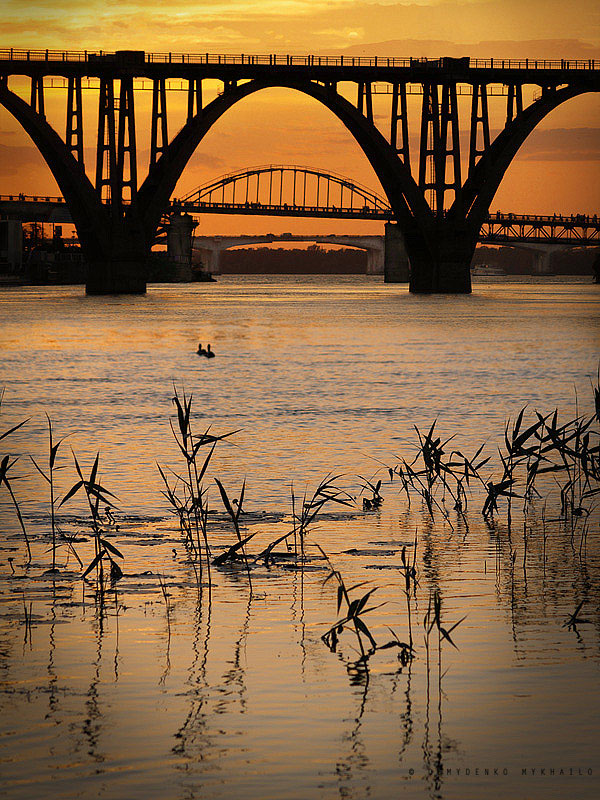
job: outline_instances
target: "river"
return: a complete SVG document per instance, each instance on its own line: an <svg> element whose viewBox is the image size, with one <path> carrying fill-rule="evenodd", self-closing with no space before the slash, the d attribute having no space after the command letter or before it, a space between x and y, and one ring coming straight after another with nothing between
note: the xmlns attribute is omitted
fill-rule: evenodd
<svg viewBox="0 0 600 800"><path fill-rule="evenodd" d="M410 505L387 469L415 456L417 437L433 424L448 447L472 455L485 443L485 478L498 473L505 422L524 408L528 422L559 407L562 421L592 413L599 354L600 288L581 280L481 280L470 296L417 296L370 276L223 276L214 284L152 285L144 297L85 297L82 287L25 287L0 292L0 386L4 387L0 433L27 418L27 423L2 441L3 452L20 457L9 473L31 542L32 560L27 566L24 538L5 486L0 488L3 537L0 546L0 623L1 795L12 798L287 798L554 798L599 796L600 518L591 497L581 520L562 520L553 472L546 476L523 522L520 498L509 530L505 502L493 522L482 519L483 487L474 486L467 516L445 510L446 496L432 514L413 496ZM217 444L204 481L211 510L213 556L237 540L214 478L236 499L246 479L240 526L252 557L290 528L292 487L296 511L326 475L357 501L352 505L327 504L307 534L304 563L281 551L274 563L254 563L250 588L244 563L211 570L211 588L199 592L193 562L164 494L157 461L174 486L174 473L185 472L170 426L177 428L173 392L191 397L195 433L234 434ZM47 413L59 446L55 490L60 499L77 480L72 451L86 474L99 451L99 482L118 498L104 529L124 574L100 600L64 540L57 553L58 573L47 573L53 555L47 484L30 461L47 464ZM401 549L412 555L415 536L417 585L410 598L414 658L402 664L397 646L375 652L363 670L352 630L342 631L335 653L320 639L336 619L336 578L314 543L321 547L348 587L367 581L353 596L375 589L367 622L377 644L409 636ZM87 511L81 490L56 512L85 567L94 555ZM426 648L424 616L437 591L444 630L461 621L439 648L435 630ZM382 481L380 509L362 509L362 479ZM198 342L211 343L216 359L197 357ZM564 624L582 600L581 625Z"/></svg>

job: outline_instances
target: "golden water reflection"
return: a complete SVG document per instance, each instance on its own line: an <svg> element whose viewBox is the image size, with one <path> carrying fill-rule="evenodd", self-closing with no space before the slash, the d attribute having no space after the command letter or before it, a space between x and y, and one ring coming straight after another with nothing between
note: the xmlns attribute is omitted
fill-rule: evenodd
<svg viewBox="0 0 600 800"><path fill-rule="evenodd" d="M0 681L2 774L6 796L238 798L442 798L598 796L599 551L597 513L590 521L586 546L541 498L531 504L525 526L519 514L509 531L504 514L486 523L481 516L482 496L472 499L468 528L457 514L446 525L413 500L410 506L380 466L410 452L414 424L424 427L434 419L470 453L486 438L493 453L507 417L527 402L546 411L558 405L570 414L575 383L581 407L589 402L589 380L597 368L598 296L595 286L486 286L473 298L414 298L355 276L346 280L225 279L215 287L157 287L145 298L89 302L73 288L10 291L1 297L4 397L2 430L30 414L33 420L10 439L11 452L22 457L22 479L15 483L32 537L33 561L25 570L22 534L3 495L0 561ZM250 550L257 552L289 527L291 481L299 494L334 467L353 494L358 487L357 473L383 477L381 510L325 512L311 533L349 585L369 580L380 606L368 618L377 640L408 636L400 551L417 537L419 583L412 605L416 658L402 666L394 649L378 652L363 669L351 635L341 633L338 653L331 653L320 638L336 618L336 591L315 548L302 570L285 558L253 567L251 594L244 569L213 569L213 590L200 592L174 516L168 515L154 461L175 466L178 457L169 430L173 378L192 392L200 423L220 431L244 429L218 451L210 470L232 488L248 477L245 530L257 533ZM51 547L45 485L24 456L43 460L46 409L60 437L68 434L58 479L62 496L72 481L71 445L87 468L99 448L102 481L119 496L116 526L107 525L109 539L123 554L123 577L101 602L66 548L60 550L58 575L46 575ZM85 507L76 501L61 508L59 519L86 564L94 557ZM458 649L434 640L425 648L423 620L432 590L441 596L444 625L466 618L452 634ZM230 545L233 537L215 488L211 488L213 547ZM218 356L207 369L193 355L198 339L212 342ZM585 623L570 629L563 624L582 600Z"/></svg>

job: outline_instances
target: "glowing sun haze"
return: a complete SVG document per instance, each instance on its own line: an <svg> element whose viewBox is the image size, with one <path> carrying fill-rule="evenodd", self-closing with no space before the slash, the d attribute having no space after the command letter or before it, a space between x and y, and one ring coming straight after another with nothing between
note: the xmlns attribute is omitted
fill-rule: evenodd
<svg viewBox="0 0 600 800"><path fill-rule="evenodd" d="M166 5L162 0L61 0L4 0L0 16L3 46L29 49L92 50L139 49L151 52L228 53L300 53L399 56L459 57L600 59L600 12L597 0L526 0L435 0L362 2L355 0L177 0ZM179 182L177 196L225 172L265 163L297 164L337 172L381 192L379 184L365 156L339 121L317 102L288 90L271 89L258 93L234 106L204 138ZM597 213L600 209L600 98L592 92L567 103L551 113L526 142L508 171L491 208L536 213ZM56 183L32 143L7 111L0 109L0 193L57 193ZM308 231L380 230L373 223L204 216L202 226L204 232ZM140 176L143 180L148 159L149 97L139 102L138 135ZM59 91L47 92L48 115L63 135L65 99ZM171 93L168 111L175 110L169 132L175 134L183 113L184 93ZM383 132L388 126L389 98L375 97L375 114ZM413 153L417 142L420 98L414 97L410 105ZM96 123L91 104L86 116L86 148L91 148ZM498 98L496 113L500 122L504 101ZM490 101L491 122L494 128L494 104ZM86 161L89 170L93 164L90 149Z"/></svg>

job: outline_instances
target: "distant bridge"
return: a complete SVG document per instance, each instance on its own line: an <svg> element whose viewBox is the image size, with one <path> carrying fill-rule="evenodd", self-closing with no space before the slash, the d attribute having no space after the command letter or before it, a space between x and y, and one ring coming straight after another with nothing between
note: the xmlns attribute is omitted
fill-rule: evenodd
<svg viewBox="0 0 600 800"><path fill-rule="evenodd" d="M220 213L279 216L286 216L393 220L393 212L386 199L346 177L308 167L292 165L266 165L245 169L222 176L198 188L182 199L172 201L171 208L192 213Z"/></svg>
<svg viewBox="0 0 600 800"><path fill-rule="evenodd" d="M185 197L171 201L171 210L195 214L208 213L323 218L379 220L387 222L394 219L393 210L381 196L345 177L309 168L292 165L265 165L227 174L199 187ZM596 215L522 215L497 211L488 215L480 228L478 241L482 242L508 244L520 242L588 246L600 245L600 218Z"/></svg>
<svg viewBox="0 0 600 800"><path fill-rule="evenodd" d="M270 233L265 235L215 236L194 236L192 240L192 247L200 254L204 269L212 275L220 273L220 256L223 251L231 248L243 246L251 246L281 242L309 242L342 246L364 250L367 254L367 274L384 274L385 254L385 237L381 235L348 235L326 234L274 234Z"/></svg>
<svg viewBox="0 0 600 800"><path fill-rule="evenodd" d="M201 214L208 213L263 216L375 220L386 223L394 219L393 210L385 199L373 191L342 176L298 165L264 165L226 174L201 186L183 198L171 200L168 215L182 213ZM477 241L496 244L530 244L559 245L572 247L600 246L600 219L598 215L522 215L497 211L487 215L479 230ZM73 222L63 197L21 195L0 195L0 216L27 221L58 223Z"/></svg>

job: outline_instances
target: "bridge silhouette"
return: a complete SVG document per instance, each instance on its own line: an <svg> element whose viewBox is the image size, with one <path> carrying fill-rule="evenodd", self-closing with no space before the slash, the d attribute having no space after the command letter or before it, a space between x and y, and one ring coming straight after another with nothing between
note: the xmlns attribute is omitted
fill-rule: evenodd
<svg viewBox="0 0 600 800"><path fill-rule="evenodd" d="M164 233L172 216L183 213L202 214L206 213L263 216L374 220L386 223L394 220L394 211L383 197L346 177L296 165L262 165L226 174L204 184L181 198L170 201L159 232ZM478 242L557 244L567 246L600 246L600 217L582 214L568 215L530 215L496 211L487 215L478 233ZM73 223L65 198L57 196L0 195L0 215L21 220L54 223Z"/></svg>
<svg viewBox="0 0 600 800"><path fill-rule="evenodd" d="M316 99L336 115L361 147L379 180L394 219L389 224L390 281L407 274L410 266L410 289L414 292L469 292L471 288L469 267L481 228L489 216L489 207L505 172L528 135L555 107L577 96L600 89L600 62L557 60L363 58L265 55L153 54L141 51L71 52L0 49L0 102L21 124L48 163L68 206L90 269L86 290L92 294L145 291L144 265L175 186L197 146L220 117L241 100L269 87L287 87ZM136 93L151 87L152 109L150 156L147 176L139 184L135 104ZM84 89L90 87L97 99L95 172L87 176L83 149ZM49 83L64 86L67 125L64 138L47 122L44 97ZM167 95L182 88L187 94L187 119L174 137L168 135ZM411 152L407 96L416 91L421 95L418 158ZM466 123L469 145L462 165L458 98L465 93L470 99ZM379 92L390 96L387 124L381 131L373 113L373 96ZM501 125L490 125L491 101L503 104ZM30 82L27 100L9 86L9 82L25 79ZM214 79L222 82L222 91L205 103L205 89Z"/></svg>

